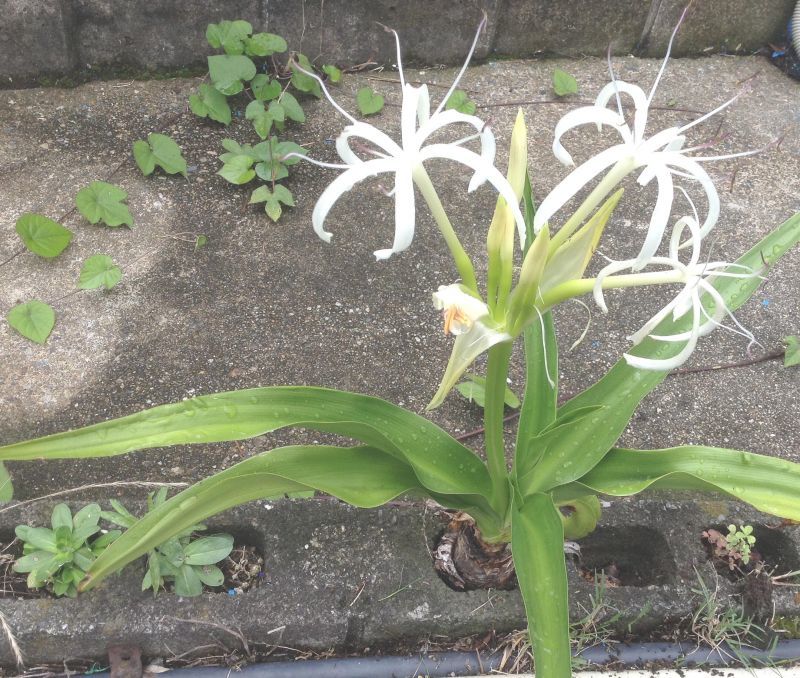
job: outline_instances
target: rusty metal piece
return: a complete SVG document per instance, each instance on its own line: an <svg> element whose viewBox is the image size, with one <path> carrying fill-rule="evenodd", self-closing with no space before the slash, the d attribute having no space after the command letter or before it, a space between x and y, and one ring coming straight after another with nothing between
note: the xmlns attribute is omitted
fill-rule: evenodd
<svg viewBox="0 0 800 678"><path fill-rule="evenodd" d="M109 657L110 671L110 678L142 678L143 674L143 670L141 658L141 650L138 646L118 645L108 646L107 652Z"/></svg>

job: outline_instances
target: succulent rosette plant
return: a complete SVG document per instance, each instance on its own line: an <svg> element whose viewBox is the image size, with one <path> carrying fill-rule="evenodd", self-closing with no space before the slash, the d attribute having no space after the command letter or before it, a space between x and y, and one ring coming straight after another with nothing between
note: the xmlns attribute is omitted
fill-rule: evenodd
<svg viewBox="0 0 800 678"><path fill-rule="evenodd" d="M601 510L598 495L624 496L655 488L719 492L785 518L800 520L800 464L736 450L690 445L668 449L636 450L615 447L639 402L692 353L699 339L725 322L755 291L768 267L800 240L800 213L784 223L732 263L702 261L701 246L720 215L716 190L700 162L683 147L685 133L694 123L645 137L650 94L612 78L593 105L567 114L557 126L554 149L559 160L570 161L560 138L571 127L589 122L615 127L623 141L586 162L560 182L535 211L527 165L527 141L523 115L516 116L506 177L494 167L494 135L482 120L438 108L431 115L427 90L404 82L402 71L401 141L338 110L349 120L335 146L343 163L328 165L343 171L322 194L313 215L314 229L325 241L331 237L323 228L333 204L365 177L393 174L396 222L393 246L375 253L380 260L411 246L415 229L414 185L429 206L461 277L432 291L434 307L442 311L445 331L455 336L451 358L429 407L438 406L478 355L487 352L484 419L486 461L426 418L373 396L302 386L266 387L200 396L98 424L0 448L0 461L107 456L169 445L241 440L291 426L333 433L354 440L356 445L296 445L263 451L198 483L158 506L132 526L90 565L81 589L92 589L110 574L211 515L247 501L317 490L359 507L375 507L406 493L426 498L469 515L472 540L483 553L513 564L527 611L538 675L553 678L571 675L564 538L581 538L593 529ZM558 401L558 353L553 314L562 302L591 294L604 311L607 291L644 285L678 285L677 296L631 337L634 345L598 382L560 405ZM486 181L500 194L487 235L488 275L481 285L423 166L435 156L472 169L471 189ZM640 184L656 179L659 189L648 232L635 258L608 263L594 277L585 274L622 193L618 182L638 168ZM506 456L503 425L504 397L512 346L523 338L527 381L511 460ZM659 254L674 209L675 181L686 178L700 188L707 204L704 217L681 214L674 221L666 252ZM555 217L571 197L606 171L585 200L558 228ZM457 124L471 128L471 134L453 143L427 144L432 131ZM631 127L606 103L630 95L636 106ZM458 562L449 561L445 567L464 589L472 586ZM368 157L360 157L351 142L355 137L373 145ZM752 335L735 321L730 328L752 341Z"/></svg>

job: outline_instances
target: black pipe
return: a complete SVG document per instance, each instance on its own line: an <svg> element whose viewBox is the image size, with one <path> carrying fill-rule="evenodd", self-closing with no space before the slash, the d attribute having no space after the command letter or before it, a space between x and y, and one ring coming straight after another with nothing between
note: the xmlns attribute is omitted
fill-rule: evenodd
<svg viewBox="0 0 800 678"><path fill-rule="evenodd" d="M737 646L734 650L724 643L719 649L713 649L707 646L699 646L693 643L658 643L616 644L612 646L599 646L586 649L580 653L580 657L589 663L599 665L614 663L625 667L663 662L673 665L677 662L682 666L702 665L707 666L729 666L738 664L737 656L746 657L755 666L786 661L800 661L800 640L786 640L777 642L773 648L765 650Z"/></svg>
<svg viewBox="0 0 800 678"><path fill-rule="evenodd" d="M338 658L308 661L289 661L257 663L244 666L234 674L246 678L406 678L478 675L500 669L501 656L497 653L485 656L464 652L445 652L403 656L394 656ZM724 645L718 650L690 643L643 643L593 647L582 651L578 656L587 663L597 665L613 664L619 668L663 663L673 666L677 663L682 666L728 666L736 664L735 656L746 656L755 666L787 661L800 662L800 640L784 640L768 650L737 647L735 652ZM176 674L176 678L227 678L232 670L227 667L190 667L170 670L170 675ZM92 678L106 678L108 673L93 674Z"/></svg>
<svg viewBox="0 0 800 678"><path fill-rule="evenodd" d="M410 656L392 656L327 659L312 661L287 661L250 664L231 675L247 678L398 678L464 676L487 673L500 667L501 656L497 654L486 657L480 656L476 653L456 652L428 653ZM181 678L225 678L231 671L226 667L195 667L171 670L169 674L177 672Z"/></svg>

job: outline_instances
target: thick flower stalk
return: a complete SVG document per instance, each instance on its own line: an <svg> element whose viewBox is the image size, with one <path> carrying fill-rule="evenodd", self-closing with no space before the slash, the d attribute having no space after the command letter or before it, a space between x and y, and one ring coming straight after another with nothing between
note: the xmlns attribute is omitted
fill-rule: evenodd
<svg viewBox="0 0 800 678"><path fill-rule="evenodd" d="M658 185L658 195L652 212L646 237L633 265L634 270L642 269L657 252L671 215L675 189L674 178L681 177L698 182L706 198L706 213L698 232L703 237L713 228L719 216L720 203L716 188L701 163L754 154L759 150L716 156L701 156L693 155L700 147L684 148L687 131L730 106L737 99L739 94L708 113L685 125L667 128L647 138L646 131L650 105L667 64L679 23L672 35L665 58L648 95L638 86L615 79L609 63L612 81L600 91L594 104L567 113L556 125L552 151L558 160L569 167L575 164L570 154L561 143L562 136L572 128L592 123L600 130L604 124L611 127L621 136L621 142L597 154L578 167L560 182L542 202L535 216L534 228L537 232L559 210L584 187L605 171L609 170L583 203L554 236L553 241L556 246L566 241L585 219L620 181L635 170L642 169L637 181L641 185L648 185L654 178ZM621 101L623 95L632 98L635 109L632 124L626 123ZM606 107L612 98L616 103L616 111ZM690 245L689 240L680 246Z"/></svg>
<svg viewBox="0 0 800 678"><path fill-rule="evenodd" d="M470 259L463 249L434 189L423 163L433 158L444 158L468 167L474 172L468 188L469 193L488 181L511 206L521 243L525 236L525 225L514 190L494 165L495 145L494 135L486 123L478 117L444 109L447 100L456 87L470 60L485 22L485 17L476 35L466 61L451 87L432 114L427 86L414 87L405 80L402 67L399 39L394 31L397 47L397 64L403 96L401 111L401 139L399 143L374 126L357 120L334 101L322 80L312 73L304 71L319 82L325 95L336 110L351 122L336 139L336 148L343 165L310 160L318 165L345 170L322 193L313 211L312 220L315 232L328 243L333 235L323 227L332 207L345 192L364 179L381 174L394 174L395 232L391 247L374 251L377 260L385 259L408 248L413 240L416 219L414 185L418 187L429 207L449 247L464 282L469 288L478 291ZM434 133L456 124L473 127L474 133L453 143L427 143ZM480 153L476 153L463 146L472 139L480 142ZM370 145L365 151L363 141ZM370 157L360 157L359 152Z"/></svg>

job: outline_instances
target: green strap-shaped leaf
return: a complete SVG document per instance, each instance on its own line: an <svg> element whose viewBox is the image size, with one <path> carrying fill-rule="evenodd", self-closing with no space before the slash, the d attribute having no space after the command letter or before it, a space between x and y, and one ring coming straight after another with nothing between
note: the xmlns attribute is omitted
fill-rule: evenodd
<svg viewBox="0 0 800 678"><path fill-rule="evenodd" d="M515 470L526 465L526 461L531 455L530 443L543 429L553 423L556 417L558 380L558 351L552 315L549 311L542 316L542 322L533 322L524 332L524 337L526 372L526 386L519 421L515 457Z"/></svg>
<svg viewBox="0 0 800 678"><path fill-rule="evenodd" d="M536 673L544 678L571 678L571 663L567 577L563 552L563 533L561 517L550 496L539 493L526 498L523 506L514 505L512 515L512 549L516 573L526 610L531 640L534 650Z"/></svg>
<svg viewBox="0 0 800 678"><path fill-rule="evenodd" d="M578 480L579 484L596 492L618 496L632 495L647 489L671 489L722 492L750 504L759 510L793 520L800 520L800 465L786 460L723 448L696 446L684 446L662 450L648 450L612 449L599 464Z"/></svg>
<svg viewBox="0 0 800 678"><path fill-rule="evenodd" d="M666 377L667 371L646 371L629 366L623 358L598 382L560 407L558 412L559 418L581 408L603 406L603 410L586 417L582 426L574 428L562 446L552 446L539 464L550 464L537 478L537 487L543 489L570 482L584 475L603 458L624 430L640 401ZM800 212L781 225L734 263L757 270L773 263L800 240ZM741 306L755 291L762 281L758 278L716 277L713 283L732 312ZM634 355L656 359L664 359L676 355L682 348L681 343L663 342L647 339L630 351ZM654 330L653 334L670 335L690 330L692 319L688 317L673 321L669 316Z"/></svg>
<svg viewBox="0 0 800 678"><path fill-rule="evenodd" d="M0 504L10 502L13 498L14 491L11 477L4 464L0 461Z"/></svg>
<svg viewBox="0 0 800 678"><path fill-rule="evenodd" d="M380 505L405 492L422 489L410 467L389 455L370 447L347 448L331 446L288 446L260 454L206 479L185 490L149 512L118 539L94 562L83 588L91 588L102 579L175 535L210 516L232 507L255 499L279 497L290 492L315 489L328 493L358 507L372 507Z"/></svg>
<svg viewBox="0 0 800 678"><path fill-rule="evenodd" d="M179 444L218 442L251 438L277 429L294 426L326 431L353 438L378 448L411 465L423 485L434 493L490 496L490 482L486 468L475 454L433 423L420 416L378 398L324 388L288 386L258 388L207 395L153 408L128 416L79 429L0 447L0 461L109 456L141 449Z"/></svg>

